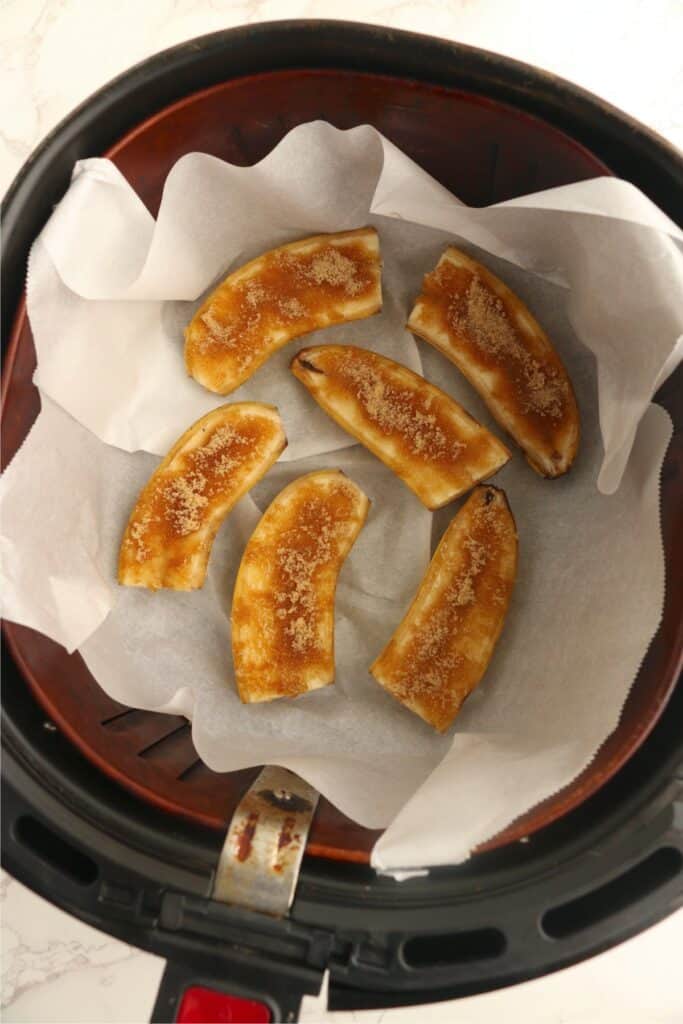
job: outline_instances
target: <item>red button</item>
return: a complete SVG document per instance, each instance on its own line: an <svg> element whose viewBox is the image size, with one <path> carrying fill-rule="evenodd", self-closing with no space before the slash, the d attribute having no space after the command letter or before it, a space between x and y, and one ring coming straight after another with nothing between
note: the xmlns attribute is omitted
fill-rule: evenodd
<svg viewBox="0 0 683 1024"><path fill-rule="evenodd" d="M226 994L200 986L192 986L184 992L176 1018L177 1024L268 1024L272 1019L268 1006L263 1003Z"/></svg>

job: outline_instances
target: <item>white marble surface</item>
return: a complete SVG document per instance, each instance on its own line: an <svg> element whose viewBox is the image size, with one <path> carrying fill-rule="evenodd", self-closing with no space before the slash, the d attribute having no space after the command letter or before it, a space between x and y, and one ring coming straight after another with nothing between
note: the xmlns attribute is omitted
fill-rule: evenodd
<svg viewBox="0 0 683 1024"><path fill-rule="evenodd" d="M294 17L343 17L436 34L504 53L554 71L594 91L646 123L678 145L683 145L683 2L677 0L468 0L335 0L21 0L0 0L0 191L4 190L37 142L82 99L119 72L154 52L201 33L244 23ZM9 1022L140 1022L148 1019L163 967L162 962L71 919L6 876L0 876L2 923L2 1020ZM484 1024L523 1020L528 1024L673 1024L683 1023L683 987L680 974L683 910L642 935L586 963L514 988L431 1007L349 1014L326 1014L319 1000L307 1000L301 1018L309 1024L320 1021L407 1024L449 1022Z"/></svg>
<svg viewBox="0 0 683 1024"><path fill-rule="evenodd" d="M683 987L681 983L680 955L683 939L683 909L637 937L589 961L522 985L457 1001L410 1008L350 1013L328 1013L323 999L306 998L302 1007L301 1024L518 1024L680 1024L683 1019ZM163 960L117 941L64 914L4 874L0 880L2 920L2 1020L7 1023L48 1024L139 1024L149 1019L163 969Z"/></svg>
<svg viewBox="0 0 683 1024"><path fill-rule="evenodd" d="M683 5L680 0L507 0L345 0L183 0L0 0L0 189L4 188L37 141L82 99L119 72L152 53L202 33L246 23L295 17L341 17L436 34L503 53L561 74L609 100L683 146L683 66L680 41L683 36Z"/></svg>

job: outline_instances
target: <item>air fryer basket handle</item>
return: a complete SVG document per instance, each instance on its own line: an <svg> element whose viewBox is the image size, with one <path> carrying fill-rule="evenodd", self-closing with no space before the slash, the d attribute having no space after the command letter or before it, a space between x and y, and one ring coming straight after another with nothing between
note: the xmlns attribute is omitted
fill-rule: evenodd
<svg viewBox="0 0 683 1024"><path fill-rule="evenodd" d="M118 873L100 851L88 846L74 831L66 808L59 822L43 815L36 799L30 799L6 777L18 775L13 781L28 781L7 751L3 765L2 792L2 864L14 877L66 911L100 927L103 908L115 909L117 920L108 921L108 930L122 941L133 942L163 956L163 950L139 940L143 935L170 936L191 916L195 901L200 909L195 924L207 922L206 905L222 916L228 908L205 897L195 897L162 887L158 893L132 872ZM222 924L215 931L208 930L201 943L179 937L174 949L179 959L168 960L150 1020L164 1022L229 1019L244 1022L296 1022L303 995L318 992L323 975L324 962L312 968L260 956L234 959ZM278 927L275 919L253 914L268 934ZM291 938L295 946L301 937L298 933Z"/></svg>

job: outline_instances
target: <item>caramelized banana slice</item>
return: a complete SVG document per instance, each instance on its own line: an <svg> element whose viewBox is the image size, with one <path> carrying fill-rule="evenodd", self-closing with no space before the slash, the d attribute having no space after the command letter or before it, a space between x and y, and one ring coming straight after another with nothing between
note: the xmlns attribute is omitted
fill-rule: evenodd
<svg viewBox="0 0 683 1024"><path fill-rule="evenodd" d="M185 332L185 360L188 373L211 391L226 395L242 384L277 350L296 337L324 327L371 316L381 309L381 267L378 235L374 228L368 228L312 237L294 242L265 253L228 276L197 311Z"/></svg>
<svg viewBox="0 0 683 1024"><path fill-rule="evenodd" d="M440 732L449 728L465 699L482 678L503 625L516 574L517 554L517 536L515 524L503 491L491 486L478 486L473 492L445 532L411 605L386 648L371 667L372 674L385 689Z"/></svg>
<svg viewBox="0 0 683 1024"><path fill-rule="evenodd" d="M333 419L394 471L414 492L427 508L434 509L445 505L480 481L497 472L511 456L505 447L444 392L404 366L368 350L350 346L333 345L304 349L292 360L291 369L320 405Z"/></svg>
<svg viewBox="0 0 683 1024"><path fill-rule="evenodd" d="M557 477L569 469L576 455L579 439L579 416L573 389L565 368L547 336L524 304L502 282L483 266L453 247L448 247L434 271L424 278L423 289L410 315L407 327L415 334L432 344L454 363L479 393L498 422L508 431L523 450L530 465L543 477Z"/></svg>
<svg viewBox="0 0 683 1024"><path fill-rule="evenodd" d="M331 684L334 678L334 604L338 572L365 521L370 503L362 491L337 469L306 474L288 485L269 506L247 544L237 577L232 603L232 647L237 686L243 703L266 701L281 697L290 697Z"/></svg>
<svg viewBox="0 0 683 1024"><path fill-rule="evenodd" d="M154 589L194 590L203 586L213 540L222 521L240 498L265 474L286 446L286 439L277 408L256 402L225 405L202 417L181 437L161 463L139 496L125 531L119 555L119 583Z"/></svg>

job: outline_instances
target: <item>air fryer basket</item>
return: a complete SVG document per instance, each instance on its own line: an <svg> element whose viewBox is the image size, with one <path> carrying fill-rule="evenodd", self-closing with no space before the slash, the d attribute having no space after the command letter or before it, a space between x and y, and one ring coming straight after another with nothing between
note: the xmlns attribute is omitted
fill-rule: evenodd
<svg viewBox="0 0 683 1024"><path fill-rule="evenodd" d="M184 965L170 972L162 1000L166 1014L189 977L266 999L275 1018L295 1012L302 992L316 990L325 967L330 969L330 1006L350 1008L428 1001L511 983L590 955L653 922L679 903L683 892L681 685L655 725L681 666L681 576L669 571L664 620L624 711L619 736L610 738L592 767L561 796L531 811L466 864L397 885L364 866L377 833L359 828L322 801L314 825L290 917L277 921L208 899L226 823L255 771L216 777L198 761L185 720L125 709L102 693L80 659L26 628L5 625L3 709L3 853L7 869L55 903L114 934ZM12 457L38 411L38 395L31 382L35 358L21 295L29 246L67 185L74 159L107 152L156 213L164 178L177 157L195 147L242 165L259 160L294 125L320 116L341 127L371 122L466 202L478 205L596 175L615 173L637 184L674 219L683 220L683 164L666 144L618 112L566 83L506 59L426 37L337 22L281 22L210 35L161 54L132 69L87 101L49 136L21 171L4 202L3 347L8 346L3 379L3 460ZM674 415L676 430L663 475L664 531L668 569L683 563L680 523L683 504L683 432L680 371L657 397Z"/></svg>

